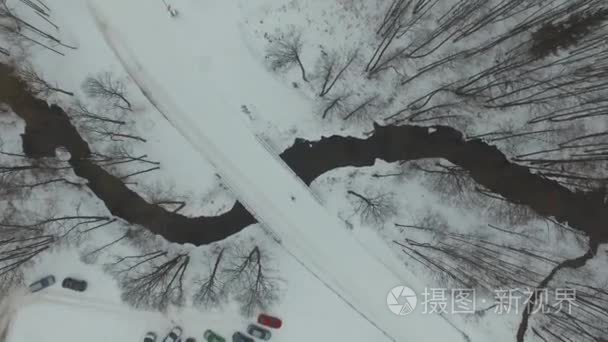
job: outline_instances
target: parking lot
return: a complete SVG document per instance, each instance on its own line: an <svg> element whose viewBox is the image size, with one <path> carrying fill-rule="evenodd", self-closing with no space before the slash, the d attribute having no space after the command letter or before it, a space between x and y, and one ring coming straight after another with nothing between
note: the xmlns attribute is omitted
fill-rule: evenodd
<svg viewBox="0 0 608 342"><path fill-rule="evenodd" d="M50 289L45 293L36 295L17 311L12 320L7 338L8 342L54 341L121 342L129 342L142 341L146 332L151 331L156 333L161 341L174 325L181 325L184 331L183 338L193 337L198 341L203 341L203 333L207 328L211 328L228 338L237 327L247 327L247 321L241 317L235 312L234 316L225 312L220 315L204 314L197 312L181 312L179 320L175 319L175 314L170 313L164 314L157 312L135 311L119 304L89 300L85 297L65 294L60 291Z"/></svg>

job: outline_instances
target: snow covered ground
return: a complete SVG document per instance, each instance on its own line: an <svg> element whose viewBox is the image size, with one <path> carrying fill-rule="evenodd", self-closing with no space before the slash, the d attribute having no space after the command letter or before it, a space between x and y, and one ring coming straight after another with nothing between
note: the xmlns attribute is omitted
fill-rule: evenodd
<svg viewBox="0 0 608 342"><path fill-rule="evenodd" d="M402 341L408 338L450 339L458 340L464 337L442 317L415 313L404 319L388 311L385 302L372 300L369 293L386 293L395 286L402 284L421 292L423 287L414 276L395 263L369 253L346 229L343 223L324 209L303 183L274 155L261 144L239 116L237 103L229 101L230 97L240 100L242 93L274 104L277 95L293 107L295 99L284 93L279 83L264 84L264 70L254 62L247 64L247 49L243 48L237 28L238 8L232 3L206 9L202 28L198 17L196 27L185 16L178 21L161 25L167 14L160 8L149 12L150 25L144 22L133 28L129 14L145 4L132 1L118 13L118 4L108 0L93 5L93 13L108 42L115 50L128 71L145 93L199 152L217 168L222 177L241 200L281 241L281 245L338 295L391 339ZM191 70L200 57L186 53L192 41L179 39L194 30L210 31L222 27L222 36L205 36L200 43L215 50L225 51L226 55L215 54L204 59L204 70ZM155 55L157 44L146 38L152 34L159 40L172 41L171 54ZM285 112L285 104L264 110ZM229 68L238 66L243 72L225 72ZM247 72L247 80L240 80L238 76ZM206 80L214 80L212 84L205 86ZM166 68L169 60L174 67ZM255 87L259 82L265 85Z"/></svg>
<svg viewBox="0 0 608 342"><path fill-rule="evenodd" d="M188 205L182 212L189 215L218 214L238 198L244 201L266 226L253 225L234 238L262 245L273 254L274 265L284 284L280 302L271 311L285 320L285 325L272 339L278 341L460 341L462 330L474 341L512 341L520 316L500 317L437 316L417 314L401 317L393 315L386 306L386 294L392 286L407 285L419 292L440 283L435 275L403 255L393 240L429 237L395 227L394 223L415 224L431 215L447 222L446 231L477 234L522 246L533 246L543 240L543 253L557 259L579 255L583 249L570 232L563 233L544 221L535 219L506 224L515 231L531 235L529 241L488 232L486 223L504 224L506 218L497 214L500 202L485 199L472 204L451 196L426 176L407 174L402 177L373 178L373 173L403 173L402 166L380 163L371 168L335 170L317 179L309 191L274 155L290 144L295 137L314 139L324 135L345 134L361 135L368 127L320 119L313 89L298 81L299 89L290 84L300 76L296 72L284 77L274 75L263 63L264 33L288 23L314 26L306 40L317 34L320 44L328 45L336 36L323 34L322 21L353 1L322 2L178 0L169 1L180 13L175 17L169 16L162 2L102 0L88 2L79 0L55 0L50 4L53 20L61 27L54 33L77 50L63 49L64 57L34 46L28 50L28 58L47 80L75 93L93 107L97 104L85 96L80 88L86 75L108 70L124 80L135 110L123 117L132 132L145 138L146 143L128 141L122 145L161 163L161 170L138 177L131 187L145 197L157 187L187 199ZM183 308L171 308L168 313L137 311L122 303L117 282L101 270L103 256L88 266L79 261L82 254L116 238L120 229L97 232L79 245L64 246L45 255L26 271L26 283L49 273L88 279L92 287L84 295L54 288L42 294L17 298L4 306L2 325L10 315L10 342L49 341L136 341L149 329L162 335L175 323L183 326L187 334L201 339L203 330L211 327L225 336L244 329L250 320L241 315L235 301L214 310L200 310L189 303ZM347 192L352 189L369 194L391 193L399 210L380 225L361 221ZM55 209L66 213L76 207L108 215L102 203L87 191L77 193L58 186L45 191L32 206L41 207L58 196L69 199ZM20 153L21 122L12 116L1 116L3 150ZM352 36L338 47L345 52L362 38L356 26L359 14L346 11L339 16L347 26L337 36ZM49 25L15 0L8 3L32 23L51 29ZM200 257L216 246L175 246L163 244L167 249L186 250ZM48 100L69 108L75 104L72 98L53 94ZM433 77L408 97L418 96L433 88L437 80ZM86 136L97 152L107 152L109 143ZM112 250L111 254L129 253L135 248L125 243ZM357 83L363 96L379 83ZM264 231L269 229L283 242L279 246ZM215 173L220 173L231 190L220 185ZM317 55L305 55L307 65L314 65ZM120 173L137 171L128 165L115 170ZM350 75L348 80L361 79L360 75ZM90 11L89 2L101 11ZM374 7L374 1L360 6ZM310 38L308 46L318 43Z"/></svg>
<svg viewBox="0 0 608 342"><path fill-rule="evenodd" d="M237 94L246 97L238 102L256 102L257 109L285 115L291 115L286 109L308 111L307 101L298 100L298 95L275 80L252 58L246 58L248 51L241 41L238 28L239 10L235 5L210 2L192 4L192 14L205 14L203 21L199 15L188 19L188 12L182 12L178 22L168 18L163 7L134 2L129 4L130 11L123 9L111 15L113 21L125 23L138 6L143 6L153 26L141 26L130 28L124 32L131 43L146 43L151 41L142 41L137 37L147 37L153 28L156 37L172 45L164 47L170 54L157 54L153 46L148 46L150 54L159 58L147 58L141 63L154 62L157 66L172 64L177 68L164 68L161 75L153 75L179 95L179 105L170 105L166 113L176 120L184 120L187 114L192 121L178 127L182 129L205 128L206 118L218 118L225 116L225 122L218 121L203 132L213 137L209 142L220 143L222 148L233 148L224 154L208 155L229 181L255 210L279 236L288 250L296 255L307 268L305 274L312 270L318 275L317 286L329 285L334 291L330 298L340 303L339 295L347 300L352 315L354 309L390 335L399 340L416 334L420 336L435 334L447 336L459 333L442 319L435 317L410 316L408 321L394 315L386 308L385 297L389 289L407 281L408 285L420 289L411 275L407 280L405 270L396 268L394 262L391 270L381 261L370 255L348 233L341 222L328 214L297 179L264 149L236 116L240 114L240 104L229 100L231 83L240 85ZM199 46L212 47L224 51L224 55L172 55L181 49L188 52L188 45L192 44L188 32L212 32L219 24L232 36L203 35ZM66 8L88 15L81 2L72 5L60 6L56 19L75 31L91 29L92 17L76 16L60 10ZM62 74L53 74L61 68L43 69L46 77L71 89L77 89L84 75L75 72L66 77ZM113 60L107 51L100 51L98 40L86 41L73 37L80 50L93 54L101 60ZM181 170L207 170L204 164L189 163L186 169L184 163L162 157L162 161ZM222 164L218 165L218 158L241 159L238 173ZM283 179L283 186L270 194L272 201L259 201L258 196L271 189L278 179ZM34 59L37 65L47 65L53 59L41 53ZM169 156L192 156L191 153L176 154L152 144L152 151L167 151ZM166 135L158 139L159 142L172 141L177 146L185 145ZM189 180L195 177L169 172L174 179ZM258 172L245 173L242 167L260 165ZM247 72L247 83L230 78ZM420 328L423 321L436 327L428 332ZM119 4L103 2L102 7L117 10ZM202 136L202 129L188 135L190 139ZM147 78L142 86L153 88L153 80ZM166 94L155 92L152 100L157 100ZM327 302L323 300L322 311L329 312ZM255 192L247 189L250 185L258 183ZM225 75L225 71L235 67L242 68ZM94 48L87 49L85 44L94 42ZM264 174L262 170L267 168L276 172ZM298 320L302 330L307 320ZM67 64L66 59L57 57L61 64ZM239 144L226 140L237 137ZM319 294L308 289L304 298L312 293ZM317 217L314 224L305 220ZM319 315L315 313L308 317L319 319ZM196 86L197 82L205 86L199 90ZM269 164L264 166L256 156ZM220 84L220 92L212 90ZM341 332L333 324L332 331ZM354 336L361 337L361 333L353 332ZM290 279L289 284L300 284ZM291 195L296 198L295 202L290 201ZM340 250L340 255L335 257L336 250ZM191 71L194 66L202 69ZM260 82L268 87L259 87ZM440 324L446 328L437 329ZM181 35L182 40L174 38ZM180 111L174 108L186 108Z"/></svg>
<svg viewBox="0 0 608 342"><path fill-rule="evenodd" d="M103 154L110 154L118 148L124 148L134 156L147 155L149 160L160 162L160 170L140 175L132 180L129 186L146 198L164 194L186 200L187 205L180 213L194 216L204 214L217 214L232 205L235 198L222 188L213 167L203 159L191 157L197 153L176 130L171 127L146 99L129 78L109 47L105 44L102 36L88 13L86 1L70 0L54 1L47 4L52 10L52 21L58 23L59 29L55 30L49 23L37 16L35 12L18 1L8 0L7 5L22 17L38 27L47 30L61 39L65 44L78 47L74 50L57 47L65 56L59 55L34 45L29 45L24 57L50 83L59 85L64 89L74 92L75 96L71 97L60 94L53 94L48 98L49 102L58 103L70 114L78 102L82 102L96 113L127 122L123 133L135 135L145 139L145 143L130 139L114 139L102 138L81 127L79 120L74 120L81 133L91 146L94 151ZM133 104L133 112L124 113L107 108L104 103L86 95L82 86L86 77L93 76L107 71L126 85L126 95ZM145 164L130 163L116 165L113 170L118 175L128 174L150 167ZM164 8L160 1L157 7Z"/></svg>
<svg viewBox="0 0 608 342"><path fill-rule="evenodd" d="M16 296L3 313L13 312L7 342L50 341L111 341L122 342L139 341L147 331L154 331L160 336L176 325L183 326L185 336L192 336L201 341L204 330L210 328L227 337L237 330L244 330L251 320L243 317L235 303L216 310L202 311L193 308L173 309L166 313L140 311L130 308L120 300L120 291L115 281L98 267L84 264L78 261L78 256L71 252L63 251L49 255L31 271L28 281L50 273L55 275L60 282L67 275L89 280L89 289L84 293L77 293L60 288L58 284L39 293ZM321 338L328 341L388 341L379 331L369 324L306 271L289 255L278 248L273 256L280 261L278 267L284 280L289 284L282 296L282 301L272 312L284 318L284 326L273 333L275 341L307 341ZM384 303L385 293L379 293L376 300Z"/></svg>

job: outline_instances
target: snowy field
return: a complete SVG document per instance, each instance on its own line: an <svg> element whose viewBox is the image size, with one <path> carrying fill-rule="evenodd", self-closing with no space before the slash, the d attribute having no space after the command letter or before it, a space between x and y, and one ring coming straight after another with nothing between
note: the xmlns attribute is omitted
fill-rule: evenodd
<svg viewBox="0 0 608 342"><path fill-rule="evenodd" d="M206 60L205 64L216 67L195 74L191 69L198 57L177 54L156 60L146 57L153 53L156 46L143 38L150 34L164 40L182 36L196 28L188 26L172 25L164 28L158 25L141 25L136 30L129 26L129 16L122 18L110 11L118 5L107 1L93 7L100 27L105 30L108 42L116 51L131 75L175 126L203 156L213 164L230 187L245 204L280 240L282 246L356 310L390 338L397 340L427 337L434 340L449 338L457 341L459 332L441 318L434 316L413 315L404 320L386 310L386 304L368 300L369 292L386 293L397 284L404 284L421 293L423 287L412 275L390 263L392 259L380 258L370 253L349 234L342 222L325 210L300 180L261 144L236 114L238 108L228 101L232 93L253 95L272 103L277 95L293 104L290 98L274 91L272 85L255 88L237 80L214 73L224 69L218 65L227 62L225 56ZM218 46L230 56L239 56L240 61L233 63L247 70L251 81L261 82L254 72L256 64L249 66L242 59L247 50L240 50L239 32L231 32L237 25L237 8L227 5L208 12L205 31L226 24L220 41L201 42L207 46ZM199 77L215 80L214 89L201 90L197 88L183 89L180 84L194 84ZM173 51L185 51L191 42L174 40ZM170 59L177 65L186 66L184 70L163 67ZM155 22L161 21L166 14L159 10ZM205 109L199 114L198 101L205 103ZM143 4L132 2L133 11ZM222 18L214 23L211 18ZM425 326L435 326L429 331ZM266 108L270 111L280 109Z"/></svg>
<svg viewBox="0 0 608 342"><path fill-rule="evenodd" d="M374 32L361 23L380 22L389 1L187 0L55 0L35 3L47 5L50 18L45 18L20 0L6 0L7 7L26 21L51 33L61 41L45 40L55 51L5 35L0 43L12 47L13 54L2 61L22 67L27 64L50 83L75 94L52 92L44 99L63 107L96 156L115 155L144 156L145 162L109 163L103 168L124 181L128 187L150 202L173 199L181 216L220 215L238 200L260 221L225 240L202 246L174 244L119 219L104 229L97 229L94 222L72 227L62 222L51 227L59 242L26 263L16 276L22 286L52 273L59 282L67 276L88 280L89 288L81 294L56 286L32 295L21 288L7 294L0 285L0 342L141 341L148 330L162 337L175 325L184 327L184 336L202 341L203 332L210 328L227 338L254 322L255 316L243 314L242 299L231 295L207 307L193 299L226 249L226 269L235 266L252 247L264 251L264 271L271 276L277 294L265 311L284 319L284 327L273 331L272 341L427 341L514 342L521 314L492 315L492 291L502 286L536 285L560 262L582 256L588 249L585 235L479 189L467 175L443 160L423 160L410 163L386 163L378 159L373 167L345 167L324 173L307 188L277 156L297 138L314 140L335 134L363 137L371 130L371 122L392 123L394 112L419 115L414 103L429 99L420 109L455 100L452 93L436 90L459 78L462 71L474 74L486 67L483 61L436 70L401 88L398 84L437 58L479 43L492 29L437 52L431 59L416 58L389 72L371 77L358 71L366 66L365 53L376 48ZM470 136L499 131L495 144L511 157L558 145L582 131L591 133L605 131L606 121L593 118L563 125L545 121L529 129L526 110L478 108L469 99L449 106L457 118L428 119L417 120L394 116L403 123L452 125ZM51 161L69 183L55 183L28 191L28 197L0 199L0 208L5 214L1 223L85 214L109 221L112 215L102 201L60 159ZM164 309L134 307L125 292L127 275L146 256L157 255L182 262L179 296ZM423 314L420 294L426 289L463 286L419 260L431 256L436 269L467 275L478 288L479 310L467 315ZM302 64L307 68L309 81L303 81L299 67L280 73L270 67L265 56L272 41L291 28L303 32ZM106 72L124 85L131 109L119 111L88 95L83 86L85 78ZM20 163L25 122L4 108L0 120L0 166ZM555 287L586 279L584 290L606 288L606 249L601 247L595 259L582 269L562 272L553 282ZM357 50L357 56L327 98L318 95L323 78L323 56L337 54L340 66ZM397 316L389 310L386 300L391 287L406 285L418 293L419 307L411 315ZM83 107L120 122L117 136L99 131L81 116ZM341 112L321 115L331 101L348 92ZM366 198L379 201L382 212L378 217L361 211ZM434 28L435 12L412 31L423 36ZM583 167L581 173L604 176L603 163ZM348 118L340 117L370 98L370 106ZM564 102L546 104L541 110L573 104L576 99L565 96ZM517 24L515 17L499 21L494 29L505 29ZM554 158L566 158L579 150L560 149ZM168 265L154 260L144 270L150 272ZM485 253L488 246L505 248L505 254ZM479 264L489 260L490 268L478 275ZM529 332L525 341L547 341ZM178 15L171 16L164 4L170 4ZM515 133L517 141L499 138ZM502 59L501 49L490 58ZM448 8L439 2L437 13ZM545 327L539 317L536 328Z"/></svg>
<svg viewBox="0 0 608 342"><path fill-rule="evenodd" d="M77 293L55 286L36 294L23 294L11 303L17 313L11 318L7 342L26 342L35 340L50 341L108 341L125 342L142 340L146 332L151 331L162 337L175 325L180 325L184 330L184 334L202 341L202 334L207 329L212 329L227 338L237 330L243 331L253 320L243 317L235 303L228 305L222 309L203 312L194 308L176 309L164 313L133 310L120 301L120 291L115 281L95 267L78 262L76 255L62 252L52 254L32 270L31 280L43 275L52 274L60 280L67 275L89 280L89 287L85 293ZM389 341L378 330L369 324L290 257L277 248L275 258L281 261L278 267L287 272L282 275L289 285L282 296L282 302L272 310L284 319L284 325L280 330L272 331L274 341L304 341L322 338L329 341L352 340ZM379 293L374 299L381 303L385 301L386 293Z"/></svg>

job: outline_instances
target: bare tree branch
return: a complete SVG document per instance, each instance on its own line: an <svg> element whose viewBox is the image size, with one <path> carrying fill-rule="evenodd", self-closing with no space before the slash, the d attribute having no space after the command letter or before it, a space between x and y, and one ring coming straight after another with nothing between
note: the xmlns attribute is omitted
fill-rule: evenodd
<svg viewBox="0 0 608 342"><path fill-rule="evenodd" d="M148 254L137 256L124 257L119 263L129 260L128 266L118 271L121 277L121 285L123 289L122 298L135 307L140 308L153 308L163 311L167 309L169 305L182 306L185 300L183 291L184 281L184 276L190 261L188 254L181 253L170 257L168 257L166 252L158 251L152 254ZM162 262L156 262L162 258Z"/></svg>
<svg viewBox="0 0 608 342"><path fill-rule="evenodd" d="M30 64L27 64L18 70L18 76L23 80L24 80L32 93L38 96L47 96L54 92L58 92L66 95L73 96L74 93L64 90L47 82L42 76L35 71L34 67Z"/></svg>
<svg viewBox="0 0 608 342"><path fill-rule="evenodd" d="M370 224L381 225L386 222L387 219L396 214L396 209L393 202L392 196L389 194L381 194L373 196L366 196L352 190L348 190L347 193L355 197L356 205L355 212L359 214L363 222Z"/></svg>
<svg viewBox="0 0 608 342"><path fill-rule="evenodd" d="M277 279L270 275L271 270L267 268L265 257L261 252L257 245L248 254L244 254L243 251L238 251L236 257L224 271L227 275L227 280L226 285L230 291L234 293L236 298L242 305L241 309L244 315L250 316L258 310L264 310L274 303L278 300L278 286Z"/></svg>
<svg viewBox="0 0 608 342"><path fill-rule="evenodd" d="M83 84L83 90L89 97L102 99L117 108L129 111L132 111L132 106L126 95L126 85L120 80L116 79L112 73L108 72L103 72L96 75L87 77Z"/></svg>
<svg viewBox="0 0 608 342"><path fill-rule="evenodd" d="M194 303L207 308L215 306L224 300L226 296L225 285L222 275L222 270L221 265L225 250L223 247L215 256L215 261L210 265L211 267L210 273L205 277L197 282L198 290L194 296Z"/></svg>
<svg viewBox="0 0 608 342"><path fill-rule="evenodd" d="M302 48L301 32L297 31L292 28L287 32L278 34L277 37L273 37L267 51L266 59L270 60L270 65L273 70L277 70L289 68L293 65L298 65L300 69L302 78L306 82L308 82L305 69L302 63L300 56Z"/></svg>

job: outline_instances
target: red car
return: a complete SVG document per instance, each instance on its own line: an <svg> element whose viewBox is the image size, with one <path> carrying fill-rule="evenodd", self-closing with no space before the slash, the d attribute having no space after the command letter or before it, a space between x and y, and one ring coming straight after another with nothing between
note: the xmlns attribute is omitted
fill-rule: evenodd
<svg viewBox="0 0 608 342"><path fill-rule="evenodd" d="M273 328L278 329L282 326L282 322L281 319L265 314L260 314L258 317L258 323L265 326Z"/></svg>

